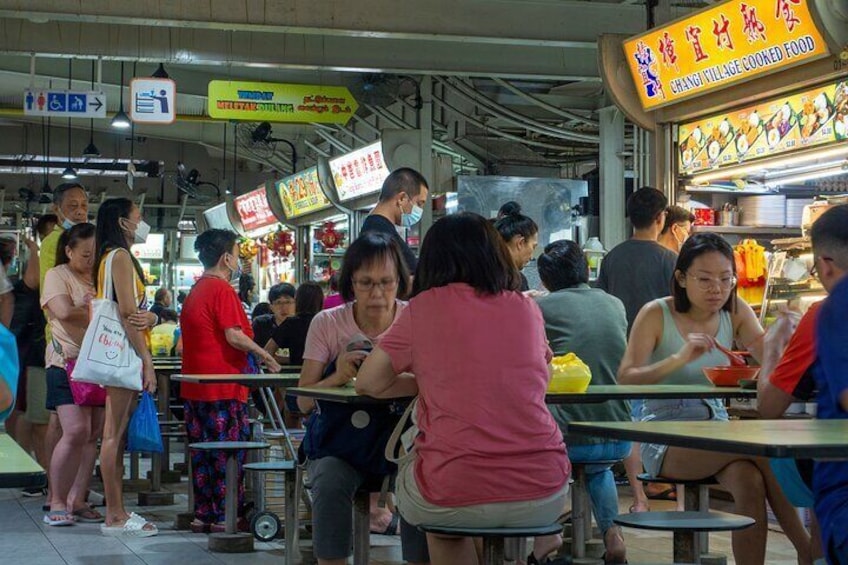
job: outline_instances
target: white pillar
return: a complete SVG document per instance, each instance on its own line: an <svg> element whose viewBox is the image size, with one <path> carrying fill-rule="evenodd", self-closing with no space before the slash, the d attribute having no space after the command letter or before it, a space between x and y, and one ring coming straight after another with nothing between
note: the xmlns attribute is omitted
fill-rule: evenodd
<svg viewBox="0 0 848 565"><path fill-rule="evenodd" d="M616 107L610 106L599 110L600 132L599 166L600 210L600 238L607 250L628 238L627 222L625 216L625 166L623 157L625 137L624 116Z"/></svg>

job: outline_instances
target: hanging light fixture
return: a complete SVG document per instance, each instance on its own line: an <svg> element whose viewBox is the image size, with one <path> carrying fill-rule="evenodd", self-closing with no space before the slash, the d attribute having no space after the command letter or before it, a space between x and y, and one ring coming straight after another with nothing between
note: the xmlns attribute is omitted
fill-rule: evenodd
<svg viewBox="0 0 848 565"><path fill-rule="evenodd" d="M90 140L88 145L82 150L82 157L87 158L100 157L101 153L94 143L93 136L94 127L93 129L94 120L90 119ZM95 87L95 62L92 61L91 90L94 91Z"/></svg>
<svg viewBox="0 0 848 565"><path fill-rule="evenodd" d="M131 126L131 122L124 110L123 99L124 68L123 61L121 64L121 79L119 87L120 99L119 109L111 121L111 127L118 129L126 129Z"/></svg>
<svg viewBox="0 0 848 565"><path fill-rule="evenodd" d="M165 69L163 63L160 63L158 67L155 72L151 76L154 78L166 79L170 78L169 75Z"/></svg>
<svg viewBox="0 0 848 565"><path fill-rule="evenodd" d="M62 178L66 180L74 180L78 178L76 172L74 168L69 166L63 170L62 174Z"/></svg>

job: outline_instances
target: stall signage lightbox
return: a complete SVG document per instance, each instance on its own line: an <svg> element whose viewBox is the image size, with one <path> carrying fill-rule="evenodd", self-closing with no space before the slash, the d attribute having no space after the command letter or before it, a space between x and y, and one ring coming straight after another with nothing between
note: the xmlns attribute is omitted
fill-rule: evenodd
<svg viewBox="0 0 848 565"><path fill-rule="evenodd" d="M624 41L625 55L643 107L650 110L758 76L774 72L827 55L828 49L812 18L807 0L730 0Z"/></svg>
<svg viewBox="0 0 848 565"><path fill-rule="evenodd" d="M212 80L208 86L208 113L214 119L300 123L346 124L359 107L348 88L340 86L308 85L273 83Z"/></svg>
<svg viewBox="0 0 848 565"><path fill-rule="evenodd" d="M848 140L848 80L769 100L765 102L680 125L678 132L678 159L680 173L689 174L717 167L736 164L747 160L783 154L798 149Z"/></svg>
<svg viewBox="0 0 848 565"><path fill-rule="evenodd" d="M232 230L233 227L228 214L226 202L203 211L204 217L210 229L223 229Z"/></svg>
<svg viewBox="0 0 848 565"><path fill-rule="evenodd" d="M264 184L255 190L239 196L234 199L235 206L241 220L243 228L247 232L251 232L276 223L277 221L268 203L265 186Z"/></svg>
<svg viewBox="0 0 848 565"><path fill-rule="evenodd" d="M133 256L140 260L162 260L164 257L164 234L158 233L150 233L147 238L146 242L142 244L134 244L131 248Z"/></svg>
<svg viewBox="0 0 848 565"><path fill-rule="evenodd" d="M329 164L336 189L340 201L346 201L380 191L383 183L390 173L383 158L381 142L377 142L329 161Z"/></svg>
<svg viewBox="0 0 848 565"><path fill-rule="evenodd" d="M276 182L276 185L286 218L291 219L331 207L331 203L323 193L318 178L317 167L312 167L296 174Z"/></svg>

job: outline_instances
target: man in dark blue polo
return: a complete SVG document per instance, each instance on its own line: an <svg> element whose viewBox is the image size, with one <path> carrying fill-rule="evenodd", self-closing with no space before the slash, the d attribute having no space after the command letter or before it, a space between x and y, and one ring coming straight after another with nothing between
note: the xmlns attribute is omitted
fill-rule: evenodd
<svg viewBox="0 0 848 565"><path fill-rule="evenodd" d="M811 232L815 269L829 296L820 309L817 330L817 353L819 362L815 374L818 396L817 418L831 420L848 418L848 329L848 231L848 206L842 205L831 208L812 225ZM823 546L830 565L848 565L848 460L815 461L813 480L816 514L820 522Z"/></svg>

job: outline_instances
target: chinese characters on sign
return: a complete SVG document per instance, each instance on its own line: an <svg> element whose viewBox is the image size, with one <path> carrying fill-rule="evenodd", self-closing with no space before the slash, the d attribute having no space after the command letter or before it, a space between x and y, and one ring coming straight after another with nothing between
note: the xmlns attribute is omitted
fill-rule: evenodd
<svg viewBox="0 0 848 565"><path fill-rule="evenodd" d="M215 80L208 84L208 112L211 117L217 119L298 123L346 124L359 107L347 88L342 86L303 85L255 82L235 82Z"/></svg>
<svg viewBox="0 0 848 565"><path fill-rule="evenodd" d="M247 233L276 223L277 221L268 203L265 186L263 184L257 189L242 195L235 198L234 203L238 214L241 219L243 228Z"/></svg>
<svg viewBox="0 0 848 565"><path fill-rule="evenodd" d="M345 201L380 191L383 183L390 173L384 162L380 141L352 152L332 160L329 163L339 200Z"/></svg>
<svg viewBox="0 0 848 565"><path fill-rule="evenodd" d="M130 92L130 117L133 122L138 123L167 125L173 123L176 118L176 87L174 81L170 79L146 78L135 78L131 81Z"/></svg>
<svg viewBox="0 0 848 565"><path fill-rule="evenodd" d="M827 55L827 46L812 17L806 0L728 0L664 27L659 28L624 41L625 54L643 106L649 110L757 76L773 72Z"/></svg>
<svg viewBox="0 0 848 565"><path fill-rule="evenodd" d="M755 105L680 125L679 130L679 170L683 175L758 158L778 155L795 149L815 146L848 140L848 80L834 84L826 85L792 95L785 96Z"/></svg>
<svg viewBox="0 0 848 565"><path fill-rule="evenodd" d="M331 206L331 203L324 194L320 185L316 166L305 170L281 180L276 183L285 216L288 220L313 212L325 209Z"/></svg>

